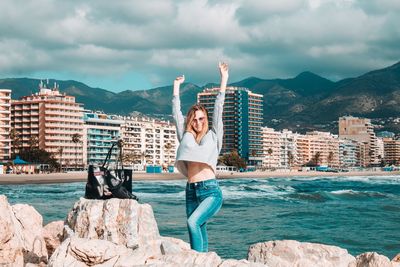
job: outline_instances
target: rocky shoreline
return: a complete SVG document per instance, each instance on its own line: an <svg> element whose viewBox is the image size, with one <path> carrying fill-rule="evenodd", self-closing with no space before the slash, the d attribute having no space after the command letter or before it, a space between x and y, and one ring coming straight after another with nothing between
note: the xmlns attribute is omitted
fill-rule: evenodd
<svg viewBox="0 0 400 267"><path fill-rule="evenodd" d="M375 252L366 252L355 257L351 255L344 249L334 246L290 240L280 240L258 243L249 247L247 259L223 259L213 252L201 253L191 250L189 244L179 239L160 236L152 208L149 204L141 204L133 200L112 199L108 200L89 200L82 198L74 204L65 221L58 221L52 222L43 227L43 218L33 207L25 204L10 205L6 196L0 194L0 266L55 266L83 266L121 266L211 266L221 267L238 266L255 266L283 267L296 266L300 267L321 266L365 267L369 266L400 267L400 254L390 260L386 257Z"/></svg>

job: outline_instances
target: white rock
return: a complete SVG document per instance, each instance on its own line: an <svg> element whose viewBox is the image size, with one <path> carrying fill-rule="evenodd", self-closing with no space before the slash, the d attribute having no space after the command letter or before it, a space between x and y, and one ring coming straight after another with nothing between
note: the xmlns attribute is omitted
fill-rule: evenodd
<svg viewBox="0 0 400 267"><path fill-rule="evenodd" d="M349 265L349 267L393 267L392 263L390 262L389 258L386 257L375 252L366 252L361 254L356 257L356 262Z"/></svg>
<svg viewBox="0 0 400 267"><path fill-rule="evenodd" d="M264 267L268 265L256 262L250 262L246 260L243 259L241 260L227 259L229 260L224 260L221 265L217 266L220 267Z"/></svg>
<svg viewBox="0 0 400 267"><path fill-rule="evenodd" d="M158 228L151 206L147 204L138 204L136 200L122 199L110 199L105 201L101 200L89 200L81 198L74 206L68 215L66 223L68 227L72 229L78 237L85 238L105 240L132 248L138 247L139 243L143 243L160 238Z"/></svg>
<svg viewBox="0 0 400 267"><path fill-rule="evenodd" d="M19 223L19 229L23 243L23 247L25 251L24 258L25 262L34 263L47 262L48 255L45 241L43 237L43 220L41 215L31 206L24 204L17 204L12 206L13 211L15 216Z"/></svg>
<svg viewBox="0 0 400 267"><path fill-rule="evenodd" d="M43 237L46 243L46 246L49 257L51 257L51 256L54 251L61 243L63 236L64 222L62 221L55 221L47 224L43 229Z"/></svg>
<svg viewBox="0 0 400 267"><path fill-rule="evenodd" d="M165 255L159 258L149 259L146 262L145 266L159 267L166 266L181 266L204 267L215 267L219 266L222 262L221 258L214 252L203 253L199 253L195 251L191 250L190 251L186 251L176 254Z"/></svg>
<svg viewBox="0 0 400 267"><path fill-rule="evenodd" d="M348 254L347 250L338 247L313 243L301 242L290 240L284 240L280 241L272 241L254 244L249 248L248 259L251 262L259 262L271 266L289 267L293 266L302 267L316 266L327 267L347 267L350 263L355 261L355 259L352 255Z"/></svg>

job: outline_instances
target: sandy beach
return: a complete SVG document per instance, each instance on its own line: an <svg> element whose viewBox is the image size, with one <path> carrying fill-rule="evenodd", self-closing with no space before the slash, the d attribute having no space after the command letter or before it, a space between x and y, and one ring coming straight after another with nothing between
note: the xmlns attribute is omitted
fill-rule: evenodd
<svg viewBox="0 0 400 267"><path fill-rule="evenodd" d="M323 177L350 176L377 176L400 175L400 171L385 172L383 171L371 171L349 172L334 173L332 172L318 172L312 171L308 172L290 171L272 171L260 172L256 171L254 172L247 172L243 173L237 172L222 172L217 174L218 179L250 178L262 178L285 177L301 176L302 177L314 177L318 176ZM13 174L6 174L0 175L0 184L39 184L60 183L83 182L87 179L87 172L72 172L70 173L33 174L23 174L19 175ZM154 173L134 172L133 176L133 180L172 180L185 179L185 177L178 173Z"/></svg>

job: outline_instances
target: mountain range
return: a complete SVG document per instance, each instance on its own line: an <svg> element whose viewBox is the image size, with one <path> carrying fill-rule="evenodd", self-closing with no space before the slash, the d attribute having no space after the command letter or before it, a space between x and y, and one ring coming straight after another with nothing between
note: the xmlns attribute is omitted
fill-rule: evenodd
<svg viewBox="0 0 400 267"><path fill-rule="evenodd" d="M264 95L264 125L278 130L285 128L300 132L311 130L325 130L337 132L337 121L339 116L348 115L370 118L381 123L385 121L382 129L398 132L400 128L396 123L391 121L390 118L396 118L400 111L400 61L392 66L369 72L355 78L348 78L335 82L329 80L311 72L303 72L293 78L287 79L263 79L251 77L229 85L249 88L252 92ZM49 84L58 83L60 91L76 97L77 102L84 104L85 109L105 111L105 113L127 115L135 111L154 117L169 118L171 110L172 85L145 90L132 91L128 90L117 93L111 92L101 88L93 88L77 81L63 81L50 79ZM40 80L27 78L8 78L0 80L0 88L12 89L12 100L37 92ZM197 99L197 93L216 84L201 86L190 83L183 83L181 90L182 109L184 114Z"/></svg>

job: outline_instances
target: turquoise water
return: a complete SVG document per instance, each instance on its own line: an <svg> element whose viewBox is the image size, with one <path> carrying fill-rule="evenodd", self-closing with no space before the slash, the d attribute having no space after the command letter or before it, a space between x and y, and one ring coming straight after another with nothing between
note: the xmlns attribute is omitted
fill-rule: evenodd
<svg viewBox="0 0 400 267"><path fill-rule="evenodd" d="M219 180L224 197L224 203L220 212L208 223L210 250L215 251L224 258L246 258L248 246L254 243L271 240L290 239L334 245L347 249L353 256L368 251L376 251L391 258L400 252L400 177L394 176L377 177L304 178L298 177L284 178ZM184 193L185 181L146 181L134 182L134 190L141 200L151 204L162 235L175 237L188 241L185 218ZM75 201L84 194L84 183L72 183L70 184L21 185L0 186L0 194L5 194L11 203L26 203L32 205L44 216L44 224L54 220L63 220Z"/></svg>

